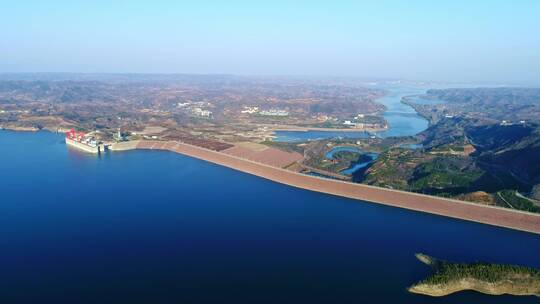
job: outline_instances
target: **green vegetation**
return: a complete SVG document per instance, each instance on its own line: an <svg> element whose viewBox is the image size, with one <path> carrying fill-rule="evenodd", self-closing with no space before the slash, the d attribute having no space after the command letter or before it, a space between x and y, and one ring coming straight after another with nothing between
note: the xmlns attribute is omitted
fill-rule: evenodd
<svg viewBox="0 0 540 304"><path fill-rule="evenodd" d="M357 162L359 159L361 155L360 153L351 151L338 151L333 154L333 159L339 162Z"/></svg>
<svg viewBox="0 0 540 304"><path fill-rule="evenodd" d="M506 189L524 189L521 183L509 172L505 170L496 170L490 167L486 167L483 163L478 164L474 158L462 155L447 155L433 154L428 151L393 148L383 153L363 175L357 179L361 182L373 185L446 197L459 197L465 193L473 193L479 191L483 191L494 197L496 204L502 207L511 208L531 212L540 212L540 206L525 198L516 196L514 190L503 190ZM485 203L483 195L478 197L480 203Z"/></svg>
<svg viewBox="0 0 540 304"><path fill-rule="evenodd" d="M520 210L532 212L536 212L540 213L540 207L536 205L532 202L527 199L517 196L515 191L511 190L502 190L497 193L503 204L510 204L514 208Z"/></svg>
<svg viewBox="0 0 540 304"><path fill-rule="evenodd" d="M540 184L536 184L533 188L531 192L531 193L530 197L535 200L539 201L540 199Z"/></svg>
<svg viewBox="0 0 540 304"><path fill-rule="evenodd" d="M430 152L435 153L451 153L452 151L455 152L464 152L464 146L459 142L456 142L448 144L439 146L430 150Z"/></svg>
<svg viewBox="0 0 540 304"><path fill-rule="evenodd" d="M422 160L423 155L420 151L400 148L395 148L386 151L380 155L378 159L373 164L366 172L360 181L367 184L405 190L411 190L408 180L412 178L415 166Z"/></svg>
<svg viewBox="0 0 540 304"><path fill-rule="evenodd" d="M511 265L494 264L478 262L469 264L461 263L440 262L439 265L434 273L423 281L419 282L419 284L435 284L433 285L447 284L454 281L464 279L474 279L491 283L520 276L523 277L534 277L540 280L540 270L527 267Z"/></svg>
<svg viewBox="0 0 540 304"><path fill-rule="evenodd" d="M351 151L338 151L333 154L332 160L327 159L324 155L318 157L312 158L307 162L310 166L318 168L331 172L338 173L342 170L346 169L350 167L355 163L359 161L364 161L365 156L360 153Z"/></svg>
<svg viewBox="0 0 540 304"><path fill-rule="evenodd" d="M540 270L528 267L512 265L497 264L478 262L468 264L464 263L456 263L439 260L423 254L416 254L416 257L422 262L432 267L433 273L425 279L415 284L408 289L411 292L434 296L442 296L463 290L474 290L489 294L498 295L502 294L525 295L540 295Z"/></svg>
<svg viewBox="0 0 540 304"><path fill-rule="evenodd" d="M353 167L355 164L360 163L371 162L373 158L369 155L357 152L347 151L339 151L333 154L333 162L327 168L335 172L339 172L346 169Z"/></svg>
<svg viewBox="0 0 540 304"><path fill-rule="evenodd" d="M420 164L414 171L412 179L409 181L412 189L429 192L432 189L446 189L449 191L442 191L449 194L456 194L470 188L473 183L483 175L483 171L466 165L469 165L461 159L449 157L435 157L432 161ZM436 191L440 193L441 191Z"/></svg>

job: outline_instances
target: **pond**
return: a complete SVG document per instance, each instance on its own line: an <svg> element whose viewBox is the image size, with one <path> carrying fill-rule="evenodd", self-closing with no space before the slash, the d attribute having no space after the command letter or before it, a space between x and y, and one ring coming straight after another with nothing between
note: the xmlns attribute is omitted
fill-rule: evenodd
<svg viewBox="0 0 540 304"><path fill-rule="evenodd" d="M366 167L379 157L379 153L367 152L355 147L341 146L337 146L339 147L335 147L326 153L325 157L330 160L334 159L334 154L340 152L345 151L357 153L361 154L359 161L353 164L348 168L340 171L341 174L349 175L353 175L358 170Z"/></svg>

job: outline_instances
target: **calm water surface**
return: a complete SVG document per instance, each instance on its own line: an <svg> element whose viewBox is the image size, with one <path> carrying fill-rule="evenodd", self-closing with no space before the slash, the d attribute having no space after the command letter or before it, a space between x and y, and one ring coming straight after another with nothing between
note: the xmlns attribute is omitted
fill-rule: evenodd
<svg viewBox="0 0 540 304"><path fill-rule="evenodd" d="M383 88L389 91L387 95L376 101L386 106L387 110L383 115L390 125L388 131L378 133L381 137L403 136L413 136L425 130L428 126L428 121L416 113L414 109L408 105L401 102L401 101L404 96L421 94L425 92L425 88L394 86Z"/></svg>
<svg viewBox="0 0 540 304"><path fill-rule="evenodd" d="M317 140L332 138L367 138L371 135L366 132L362 131L358 132L350 131L342 132L344 131L318 131L314 130L304 131L278 131L280 130L274 132L276 136L274 140L278 142L297 142Z"/></svg>
<svg viewBox="0 0 540 304"><path fill-rule="evenodd" d="M325 154L325 157L330 160L333 159L335 153L342 151L356 152L369 157L370 159L367 161L360 161L352 164L352 166L340 171L340 173L348 175L352 175L357 171L368 166L375 160L378 158L379 154L375 153L365 152L360 149L355 147L342 146L338 146L333 148Z"/></svg>
<svg viewBox="0 0 540 304"><path fill-rule="evenodd" d="M467 292L437 299L407 293L405 288L428 273L428 268L415 260L414 253L421 252L452 260L465 261L483 260L540 267L540 236L355 201L292 188L201 161L167 152L137 151L110 154L99 157L87 155L66 148L61 135L44 132L22 133L2 131L0 135L0 190L2 194L0 202L0 303L538 303L538 298L496 297Z"/></svg>
<svg viewBox="0 0 540 304"><path fill-rule="evenodd" d="M428 125L428 121L416 113L412 107L401 102L401 99L405 96L423 94L426 88L399 86L382 86L377 88L386 90L389 93L383 97L376 100L378 102L386 106L387 109L383 116L389 124L389 130L382 132L375 132L376 136L381 137L404 136L413 136L425 130ZM335 132L313 131L275 131L276 141L285 142L295 142L339 137L348 138L366 138L372 135L365 132Z"/></svg>

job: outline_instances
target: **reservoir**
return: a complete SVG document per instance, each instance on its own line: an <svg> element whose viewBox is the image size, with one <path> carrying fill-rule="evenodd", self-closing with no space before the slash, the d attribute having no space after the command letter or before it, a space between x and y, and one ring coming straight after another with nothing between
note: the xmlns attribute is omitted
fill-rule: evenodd
<svg viewBox="0 0 540 304"><path fill-rule="evenodd" d="M540 236L532 234L351 200L289 187L203 161L164 151L135 151L110 153L99 156L84 154L66 147L63 135L46 132L28 133L0 131L1 156L0 169L0 237L0 303L363 303L538 303L536 297L489 296L471 292L458 293L444 298L432 298L408 293L405 288L425 276L430 270L414 258L414 253L421 252L444 259L466 262L481 260L491 262L516 264L540 268Z"/></svg>

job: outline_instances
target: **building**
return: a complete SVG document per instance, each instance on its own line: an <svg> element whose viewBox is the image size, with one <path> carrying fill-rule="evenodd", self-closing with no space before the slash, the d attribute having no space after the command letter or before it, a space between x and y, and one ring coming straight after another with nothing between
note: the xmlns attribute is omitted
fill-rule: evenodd
<svg viewBox="0 0 540 304"><path fill-rule="evenodd" d="M269 110L265 110L260 112L259 114L266 116L288 116L289 114L289 112L285 110L275 109L271 109Z"/></svg>
<svg viewBox="0 0 540 304"><path fill-rule="evenodd" d="M204 110L200 108L196 107L198 108L193 108L192 111L193 114L200 117L210 118L212 116L212 112L208 110Z"/></svg>
<svg viewBox="0 0 540 304"><path fill-rule="evenodd" d="M242 111L241 109L241 113L248 114L253 114L259 112L259 107L253 106L245 106L244 106Z"/></svg>
<svg viewBox="0 0 540 304"><path fill-rule="evenodd" d="M113 138L117 141L124 141L125 139L125 138L121 132L120 128L118 128L116 133L114 135L113 133Z"/></svg>

